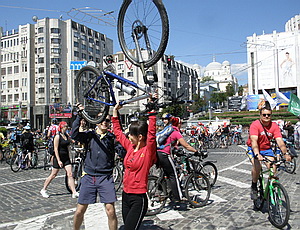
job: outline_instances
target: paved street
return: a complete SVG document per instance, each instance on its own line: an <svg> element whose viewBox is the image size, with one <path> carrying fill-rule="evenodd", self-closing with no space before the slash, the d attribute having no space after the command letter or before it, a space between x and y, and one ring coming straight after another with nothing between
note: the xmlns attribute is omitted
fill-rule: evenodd
<svg viewBox="0 0 300 230"><path fill-rule="evenodd" d="M246 157L243 148L239 146L230 146L230 149L222 149L210 150L208 160L217 160L217 165L219 172L219 176L215 187L213 188L210 202L207 206L200 208L193 208L187 207L186 209L177 211L165 209L161 214L145 218L141 229L186 229L216 229L220 230L227 229L275 229L268 220L268 214L260 212L254 211L252 202L249 195L249 190L251 178L250 172L251 166ZM39 193L45 179L49 174L48 170L39 169L23 170L17 173L13 173L7 164L3 163L0 166L1 179L0 177L0 209L1 213L0 222L0 229L28 229L32 230L41 229L72 229L72 220L76 204L76 199L72 199L65 188L64 177L64 172L62 171L49 187L50 198L46 199L42 197ZM298 167L296 174L291 175L281 171L279 175L282 183L287 188L291 203L291 213L289 225L286 229L300 229L300 180L299 176L300 172ZM97 204L90 206L86 214L83 229L107 229L106 218L102 205ZM121 201L118 201L116 205L119 223L122 227L121 208Z"/></svg>

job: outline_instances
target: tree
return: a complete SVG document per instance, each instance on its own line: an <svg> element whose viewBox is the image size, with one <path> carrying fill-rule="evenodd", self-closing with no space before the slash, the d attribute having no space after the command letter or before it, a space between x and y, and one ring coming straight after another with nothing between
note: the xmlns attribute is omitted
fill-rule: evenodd
<svg viewBox="0 0 300 230"><path fill-rule="evenodd" d="M241 84L238 88L238 94L239 96L243 96L243 93L244 89L242 85Z"/></svg>
<svg viewBox="0 0 300 230"><path fill-rule="evenodd" d="M235 91L233 86L230 82L226 87L226 94L229 98L229 96L233 96L235 93Z"/></svg>
<svg viewBox="0 0 300 230"><path fill-rule="evenodd" d="M173 114L172 115L177 117L181 117L183 116L185 111L184 110L184 106L177 104L176 105L168 106L168 107L163 109L162 112L162 114L167 113Z"/></svg>
<svg viewBox="0 0 300 230"><path fill-rule="evenodd" d="M213 81L213 78L210 76L204 76L206 77L202 77L200 83L204 83L209 81Z"/></svg>
<svg viewBox="0 0 300 230"><path fill-rule="evenodd" d="M197 112L198 111L203 107L206 105L206 101L205 98L201 97L199 96L201 95L195 94L193 96L193 101L194 101L190 107L190 108L193 112Z"/></svg>

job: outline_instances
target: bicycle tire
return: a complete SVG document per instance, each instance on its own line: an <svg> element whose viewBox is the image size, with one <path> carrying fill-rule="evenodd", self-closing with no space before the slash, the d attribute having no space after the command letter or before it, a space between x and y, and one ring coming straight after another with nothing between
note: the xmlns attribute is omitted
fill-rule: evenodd
<svg viewBox="0 0 300 230"><path fill-rule="evenodd" d="M148 179L148 187L147 191L148 203L148 208L146 214L146 216L150 216L155 215L161 212L165 205L168 197L166 185L166 181L160 181L158 177L154 176L149 176Z"/></svg>
<svg viewBox="0 0 300 230"><path fill-rule="evenodd" d="M10 167L13 172L18 172L21 168L21 161L20 157L21 158L19 154L17 153L13 155L10 161Z"/></svg>
<svg viewBox="0 0 300 230"><path fill-rule="evenodd" d="M211 162L207 161L208 162L204 162L200 171L202 173L208 178L210 183L211 187L216 183L218 175L218 171L216 165Z"/></svg>
<svg viewBox="0 0 300 230"><path fill-rule="evenodd" d="M94 85L96 82L97 78L101 75L100 71L96 68L91 66L85 66L79 70L76 77L75 92L76 103L81 103L85 109L81 113L82 117L88 122L92 124L96 124L100 123L107 117L109 110L109 105L99 102L100 101L107 103L111 102L110 101L109 85L105 78L103 77L99 80L95 86ZM95 100L88 99L90 98L95 99ZM93 90L89 90L92 88L93 86Z"/></svg>
<svg viewBox="0 0 300 230"><path fill-rule="evenodd" d="M284 163L285 171L290 174L294 174L294 173L296 169L296 158L294 157L292 157L292 161L285 161Z"/></svg>
<svg viewBox="0 0 300 230"><path fill-rule="evenodd" d="M75 163L71 163L72 169L72 175L74 179L75 185L75 190L78 191L80 190L81 182L80 184L82 174L82 170L80 164L77 162L73 162ZM66 172L65 179L65 184L66 188L70 194L71 192L72 194L72 191L68 183L68 177Z"/></svg>
<svg viewBox="0 0 300 230"><path fill-rule="evenodd" d="M47 147L44 151L44 153L43 166L44 170L48 169L46 168L49 167L50 160L51 156L49 153Z"/></svg>
<svg viewBox="0 0 300 230"><path fill-rule="evenodd" d="M31 166L36 169L38 164L38 155L36 151L35 151L32 153Z"/></svg>
<svg viewBox="0 0 300 230"><path fill-rule="evenodd" d="M260 176L257 183L258 193L258 198L255 200L253 200L254 208L257 210L262 210L264 203L265 199L264 198L264 192L263 188L262 179Z"/></svg>
<svg viewBox="0 0 300 230"><path fill-rule="evenodd" d="M273 226L280 229L284 227L288 224L290 213L290 203L287 191L286 190L283 186L283 185L277 182L274 182L273 185L273 191L272 189L274 202L273 203L271 197L271 193L269 190L267 200L268 208L269 220Z"/></svg>
<svg viewBox="0 0 300 230"><path fill-rule="evenodd" d="M209 180L203 173L193 173L188 176L185 186L185 195L188 201L192 207L201 207L206 205L209 199L211 192L211 188Z"/></svg>
<svg viewBox="0 0 300 230"><path fill-rule="evenodd" d="M143 64L146 69L156 64L163 55L167 46L169 35L169 23L167 13L165 8L161 0L144 1L136 0L125 0L122 4L119 12L118 19L117 31L118 35L118 39L122 50L125 55L130 62L139 67ZM138 57L131 51L136 49L136 47L132 37L132 29L135 23L141 23L146 27L149 34L151 46L151 50L153 54L149 54L148 58L141 62ZM139 44L141 49L147 50L147 45L145 41L143 44ZM154 25L150 23L159 23Z"/></svg>
<svg viewBox="0 0 300 230"><path fill-rule="evenodd" d="M123 176L121 168L119 166L115 166L113 169L113 176L115 188L115 191L118 192L121 187L123 179Z"/></svg>

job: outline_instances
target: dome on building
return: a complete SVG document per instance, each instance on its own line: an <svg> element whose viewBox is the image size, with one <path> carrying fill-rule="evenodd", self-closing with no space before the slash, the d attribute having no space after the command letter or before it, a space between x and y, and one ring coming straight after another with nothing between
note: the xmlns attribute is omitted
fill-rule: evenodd
<svg viewBox="0 0 300 230"><path fill-rule="evenodd" d="M222 65L230 65L230 62L226 60L224 61L223 61Z"/></svg>
<svg viewBox="0 0 300 230"><path fill-rule="evenodd" d="M209 63L206 67L206 69L207 71L212 70L220 70L222 68L222 64L218 62L213 62Z"/></svg>

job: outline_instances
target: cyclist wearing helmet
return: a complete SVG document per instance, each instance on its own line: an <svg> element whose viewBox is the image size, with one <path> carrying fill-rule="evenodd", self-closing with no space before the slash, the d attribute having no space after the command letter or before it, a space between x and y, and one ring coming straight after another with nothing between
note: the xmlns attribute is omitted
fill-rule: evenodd
<svg viewBox="0 0 300 230"><path fill-rule="evenodd" d="M179 145L180 144L189 151L196 153L198 153L198 151L187 143L184 139L180 132L180 127L181 123L179 118L174 117L169 114L162 117L164 122L167 120L168 124L170 124L174 130L167 138L163 148L158 150L157 152L158 160L159 165L162 167L170 182L173 195L173 199L172 202L175 208L177 208L179 204L179 203L182 199L182 194L178 178L176 171L176 167L174 163L172 154L171 153L172 148L171 147L176 145L178 141Z"/></svg>

